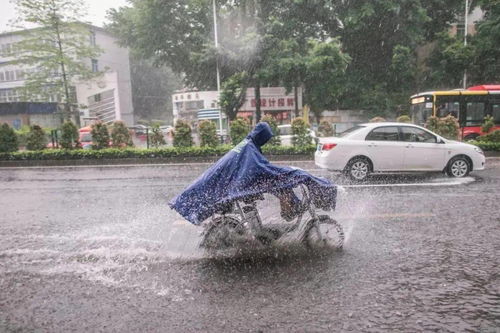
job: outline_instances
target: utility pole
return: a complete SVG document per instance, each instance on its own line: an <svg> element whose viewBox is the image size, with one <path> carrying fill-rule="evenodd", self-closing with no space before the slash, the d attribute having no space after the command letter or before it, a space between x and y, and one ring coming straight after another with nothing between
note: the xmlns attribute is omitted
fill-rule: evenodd
<svg viewBox="0 0 500 333"><path fill-rule="evenodd" d="M220 76L218 59L218 55L217 53L216 56L216 69L217 91L217 103L219 111L219 132L222 138L222 111L219 104L220 94ZM213 0L213 13L214 33L214 37L215 47L218 54L218 35L217 23L216 4L216 0Z"/></svg>
<svg viewBox="0 0 500 333"><path fill-rule="evenodd" d="M464 23L464 46L467 46L468 24L468 19L469 5L469 1L467 0L465 0L465 4ZM464 70L463 83L463 89L467 89L467 69Z"/></svg>
<svg viewBox="0 0 500 333"><path fill-rule="evenodd" d="M213 0L213 13L214 31L214 35L215 47L217 51L218 49L218 33L217 24L216 5L216 0ZM217 85L217 90L219 94L220 92L220 77L218 59L216 56L216 65Z"/></svg>

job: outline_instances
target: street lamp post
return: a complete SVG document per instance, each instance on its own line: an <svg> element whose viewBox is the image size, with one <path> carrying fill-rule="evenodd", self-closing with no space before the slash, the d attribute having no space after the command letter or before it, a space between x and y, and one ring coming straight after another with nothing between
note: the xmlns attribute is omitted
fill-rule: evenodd
<svg viewBox="0 0 500 333"><path fill-rule="evenodd" d="M464 46L467 46L467 42L468 26L468 17L469 5L469 1L467 0L465 0L465 4L464 23ZM466 89L467 89L467 69L464 69L463 84L463 88Z"/></svg>
<svg viewBox="0 0 500 333"><path fill-rule="evenodd" d="M220 76L218 59L218 55L216 53L216 69L217 91L217 103L219 111L219 131L222 138L222 112L218 101L220 97ZM216 52L218 52L218 32L217 25L216 4L216 0L213 0L213 11L214 33L214 40L215 44Z"/></svg>

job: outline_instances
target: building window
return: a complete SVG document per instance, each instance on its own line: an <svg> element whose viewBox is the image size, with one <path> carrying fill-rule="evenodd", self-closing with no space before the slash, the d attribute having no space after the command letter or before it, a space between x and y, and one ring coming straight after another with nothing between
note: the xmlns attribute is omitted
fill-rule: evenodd
<svg viewBox="0 0 500 333"><path fill-rule="evenodd" d="M92 66L92 72L97 72L99 71L98 66L98 61L97 59L93 59L91 60Z"/></svg>
<svg viewBox="0 0 500 333"><path fill-rule="evenodd" d="M96 46L96 35L94 31L90 31L90 37L89 35L90 45L95 46Z"/></svg>
<svg viewBox="0 0 500 333"><path fill-rule="evenodd" d="M0 72L0 82L1 82L5 81L5 77L4 72Z"/></svg>
<svg viewBox="0 0 500 333"><path fill-rule="evenodd" d="M96 103L101 101L101 94L97 94L95 95L94 96L94 102L96 102Z"/></svg>
<svg viewBox="0 0 500 333"><path fill-rule="evenodd" d="M191 99L191 95L189 93L187 96L188 101L189 100Z"/></svg>
<svg viewBox="0 0 500 333"><path fill-rule="evenodd" d="M7 102L7 90L0 90L0 103L4 103Z"/></svg>
<svg viewBox="0 0 500 333"><path fill-rule="evenodd" d="M5 74L5 81L14 81L15 79L14 71L6 71Z"/></svg>
<svg viewBox="0 0 500 333"><path fill-rule="evenodd" d="M9 55L12 51L12 44L8 43L9 44L2 44L0 47L0 54L4 56L9 56Z"/></svg>

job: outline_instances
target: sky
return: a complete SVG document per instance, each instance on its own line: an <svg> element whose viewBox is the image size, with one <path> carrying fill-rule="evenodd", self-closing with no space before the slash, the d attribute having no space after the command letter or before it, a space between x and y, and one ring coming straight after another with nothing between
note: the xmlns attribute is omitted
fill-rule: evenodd
<svg viewBox="0 0 500 333"><path fill-rule="evenodd" d="M87 9L88 14L85 20L88 21L94 25L102 26L105 21L106 11L111 8L116 8L127 5L127 0L83 0L87 4L88 10ZM0 32L4 32L13 30L9 25L9 20L15 19L16 15L14 8L14 6L10 0L0 0Z"/></svg>

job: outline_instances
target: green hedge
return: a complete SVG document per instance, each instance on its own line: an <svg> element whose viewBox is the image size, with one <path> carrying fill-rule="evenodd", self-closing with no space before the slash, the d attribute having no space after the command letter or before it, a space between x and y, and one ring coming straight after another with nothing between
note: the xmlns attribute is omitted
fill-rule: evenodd
<svg viewBox="0 0 500 333"><path fill-rule="evenodd" d="M0 160L8 160L12 161L27 160L82 160L136 158L152 158L193 157L218 157L223 155L233 147L228 145L213 147L174 147L150 149L132 148L110 148L98 150L88 150L78 149L74 150L54 149L50 149L39 151L21 151L10 153L0 153ZM310 145L302 147L264 146L263 153L271 155L312 155L316 148L314 145Z"/></svg>
<svg viewBox="0 0 500 333"><path fill-rule="evenodd" d="M493 142L475 141L471 141L468 143L470 143L477 146L483 150L484 151L500 151L500 142Z"/></svg>

